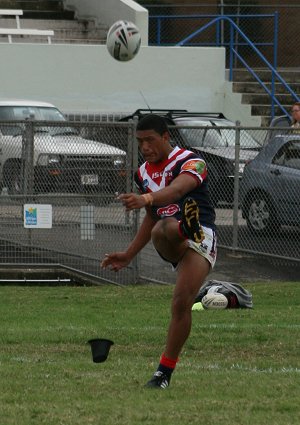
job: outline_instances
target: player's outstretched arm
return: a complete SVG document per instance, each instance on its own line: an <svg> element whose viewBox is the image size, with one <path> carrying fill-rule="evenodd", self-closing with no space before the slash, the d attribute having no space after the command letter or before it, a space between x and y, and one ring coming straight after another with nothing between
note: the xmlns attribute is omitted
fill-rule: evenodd
<svg viewBox="0 0 300 425"><path fill-rule="evenodd" d="M102 260L101 264L101 268L109 268L114 271L116 272L125 267L129 264L131 260L129 256L128 256L126 252L114 252L116 253L105 254L105 258Z"/></svg>
<svg viewBox="0 0 300 425"><path fill-rule="evenodd" d="M153 219L149 213L146 213L142 223L135 237L128 247L126 251L122 252L117 252L106 254L104 259L102 260L101 265L102 268L109 268L117 272L128 265L132 260L151 239L151 233L152 229L156 222Z"/></svg>

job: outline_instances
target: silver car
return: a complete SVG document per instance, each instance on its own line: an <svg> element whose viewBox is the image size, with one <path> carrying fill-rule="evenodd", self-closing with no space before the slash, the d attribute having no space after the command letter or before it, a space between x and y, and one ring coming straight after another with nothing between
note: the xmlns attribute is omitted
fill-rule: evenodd
<svg viewBox="0 0 300 425"><path fill-rule="evenodd" d="M240 199L242 210L242 215L246 219L248 227L257 234L263 234L272 231L282 225L300 225L300 134L295 133L295 135L278 135L267 144L264 147L258 155L245 167L240 186Z"/></svg>

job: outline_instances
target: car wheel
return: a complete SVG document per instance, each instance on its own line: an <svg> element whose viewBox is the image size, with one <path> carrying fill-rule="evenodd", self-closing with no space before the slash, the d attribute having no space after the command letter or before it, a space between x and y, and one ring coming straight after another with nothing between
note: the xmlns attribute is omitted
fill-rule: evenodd
<svg viewBox="0 0 300 425"><path fill-rule="evenodd" d="M246 212L245 216L247 223L248 227L254 232L258 234L263 234L269 231L275 227L279 226L277 218L275 209L272 203L265 194L261 193L257 193L259 194L251 195L250 199L247 203Z"/></svg>

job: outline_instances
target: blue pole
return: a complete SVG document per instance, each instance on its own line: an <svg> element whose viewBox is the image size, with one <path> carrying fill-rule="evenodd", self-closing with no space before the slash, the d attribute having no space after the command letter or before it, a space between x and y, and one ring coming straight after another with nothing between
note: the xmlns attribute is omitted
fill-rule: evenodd
<svg viewBox="0 0 300 425"><path fill-rule="evenodd" d="M277 70L277 61L278 41L278 27L279 29L278 21L279 15L277 11L274 14L274 34L273 55L273 66L274 70ZM274 99L276 94L275 91L275 81L276 79L274 71L272 69L272 74L271 85L272 83L271 90L272 94L271 98L272 100L271 109L271 113L272 119L274 118L275 114L275 106Z"/></svg>
<svg viewBox="0 0 300 425"><path fill-rule="evenodd" d="M216 27L216 45L219 46L220 46L220 21L218 21Z"/></svg>
<svg viewBox="0 0 300 425"><path fill-rule="evenodd" d="M161 43L161 18L158 18L157 21L157 45L160 45Z"/></svg>
<svg viewBox="0 0 300 425"><path fill-rule="evenodd" d="M229 67L230 71L229 78L230 81L233 81L233 58L234 48L233 44L234 38L234 29L232 24L230 21L230 52Z"/></svg>

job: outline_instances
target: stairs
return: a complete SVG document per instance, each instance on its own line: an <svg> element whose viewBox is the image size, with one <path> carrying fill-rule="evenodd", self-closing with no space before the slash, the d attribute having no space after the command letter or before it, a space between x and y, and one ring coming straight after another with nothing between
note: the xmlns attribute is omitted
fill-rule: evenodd
<svg viewBox="0 0 300 425"><path fill-rule="evenodd" d="M0 9L19 9L23 10L23 16L20 17L20 25L22 29L29 29L54 30L54 35L51 40L53 44L66 43L105 44L108 27L104 25L96 27L95 22L90 19L76 19L74 11L64 10L63 5L63 1L59 0L34 0L36 1L17 0L13 1L9 0L0 0ZM10 18L0 17L0 28L15 28L16 24L15 19ZM29 39L19 38L17 42L25 42ZM37 39L30 39L30 41L40 41Z"/></svg>
<svg viewBox="0 0 300 425"><path fill-rule="evenodd" d="M261 124L262 127L269 126L271 119L271 99L264 89L247 70L242 69L233 71L233 91L242 94L242 103L251 105L251 112L253 116L261 116L262 119ZM293 69L286 68L278 70L279 74L296 94L300 97L300 69ZM281 82L275 82L275 91L277 100L288 110L295 101L285 88ZM266 69L253 69L266 86L271 90L271 72ZM275 107L275 115L279 116L284 114L278 107Z"/></svg>

